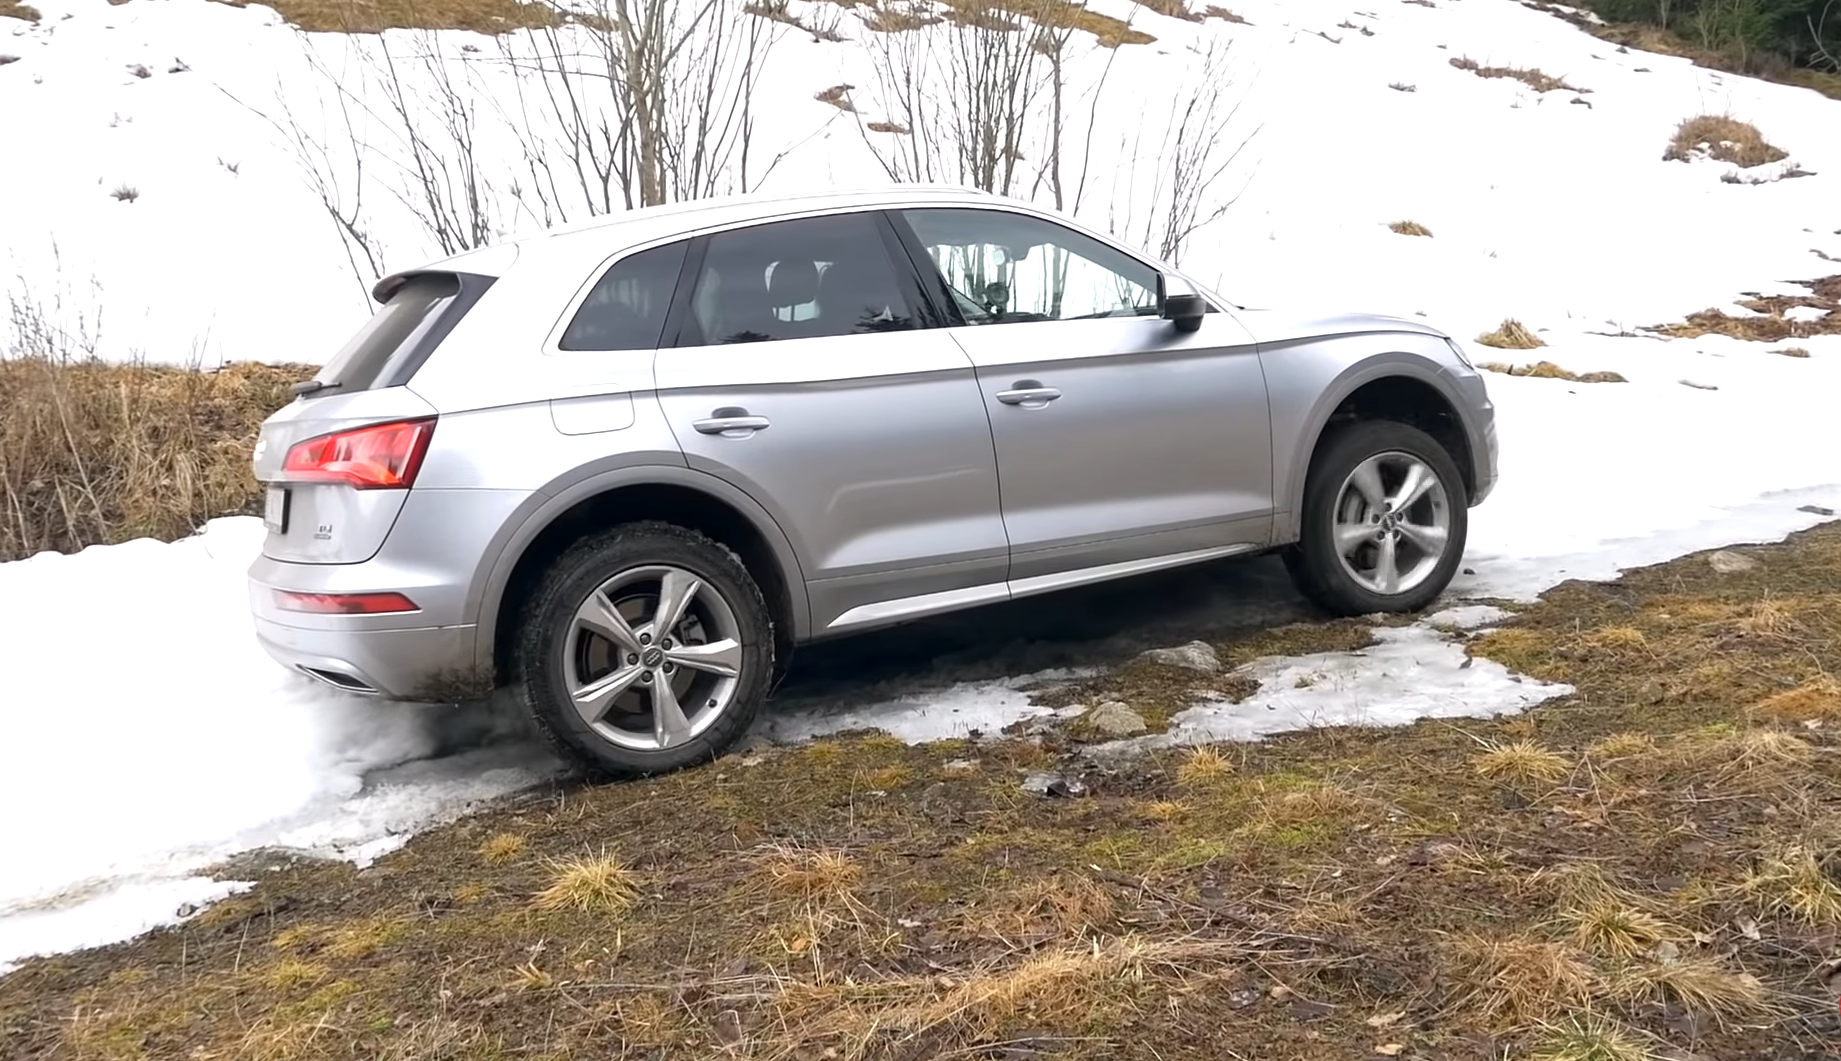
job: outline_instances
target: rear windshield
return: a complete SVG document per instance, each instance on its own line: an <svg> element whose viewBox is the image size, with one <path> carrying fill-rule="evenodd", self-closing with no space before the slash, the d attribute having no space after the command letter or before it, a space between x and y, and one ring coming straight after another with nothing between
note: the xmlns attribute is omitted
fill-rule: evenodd
<svg viewBox="0 0 1841 1061"><path fill-rule="evenodd" d="M344 392L371 389L388 370L399 369L404 361L416 356L462 292L459 277L451 273L434 273L410 277L326 365L316 378Z"/></svg>

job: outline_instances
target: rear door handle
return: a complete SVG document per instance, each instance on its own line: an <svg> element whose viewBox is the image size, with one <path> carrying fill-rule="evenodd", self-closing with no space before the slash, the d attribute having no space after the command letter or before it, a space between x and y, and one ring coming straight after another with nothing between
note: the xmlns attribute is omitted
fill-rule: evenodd
<svg viewBox="0 0 1841 1061"><path fill-rule="evenodd" d="M770 421L767 417L747 414L745 410L719 409L710 417L694 421L692 426L700 433L733 438L744 438L770 426Z"/></svg>
<svg viewBox="0 0 1841 1061"><path fill-rule="evenodd" d="M1061 393L1058 389L1044 386L1037 380L1021 380L1014 383L1012 389L997 392L996 397L1002 404L1032 408L1039 408L1060 397Z"/></svg>

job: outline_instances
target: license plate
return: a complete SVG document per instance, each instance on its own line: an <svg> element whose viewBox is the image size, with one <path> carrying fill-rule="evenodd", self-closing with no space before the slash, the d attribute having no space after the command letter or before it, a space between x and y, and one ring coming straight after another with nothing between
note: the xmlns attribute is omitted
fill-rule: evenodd
<svg viewBox="0 0 1841 1061"><path fill-rule="evenodd" d="M290 494L287 488L280 486L270 486L266 493L263 517L264 524L271 531L278 534L286 532L289 509Z"/></svg>

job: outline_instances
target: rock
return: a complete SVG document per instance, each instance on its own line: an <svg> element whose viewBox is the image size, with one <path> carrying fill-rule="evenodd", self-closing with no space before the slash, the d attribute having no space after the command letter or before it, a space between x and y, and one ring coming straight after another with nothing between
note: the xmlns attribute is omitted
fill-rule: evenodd
<svg viewBox="0 0 1841 1061"><path fill-rule="evenodd" d="M1083 724L1097 734L1109 737L1127 737L1145 733L1149 727L1142 716L1121 701L1110 701L1092 708L1082 718Z"/></svg>
<svg viewBox="0 0 1841 1061"><path fill-rule="evenodd" d="M1760 560L1729 550L1721 550L1711 554L1708 559L1710 564L1718 574L1734 574L1752 571L1762 566Z"/></svg>
<svg viewBox="0 0 1841 1061"><path fill-rule="evenodd" d="M1717 385L1701 383L1686 379L1682 379L1678 381L1681 385L1696 389L1714 391L1719 389Z"/></svg>
<svg viewBox="0 0 1841 1061"><path fill-rule="evenodd" d="M957 772L975 770L978 766L978 759L954 759L946 762L941 767L947 771Z"/></svg>
<svg viewBox="0 0 1841 1061"><path fill-rule="evenodd" d="M1152 649L1141 654L1141 658L1165 665L1179 667L1213 674L1222 668L1213 647L1202 641L1194 641L1187 644L1170 648Z"/></svg>
<svg viewBox="0 0 1841 1061"><path fill-rule="evenodd" d="M1084 782L1076 778L1069 778L1059 774L1043 773L1035 773L1025 778L1021 786L1025 791L1040 795L1065 798L1077 798L1087 795L1090 790Z"/></svg>
<svg viewBox="0 0 1841 1061"><path fill-rule="evenodd" d="M1832 517L1836 514L1834 510L1827 507L1811 504L1799 506L1798 511L1825 517Z"/></svg>

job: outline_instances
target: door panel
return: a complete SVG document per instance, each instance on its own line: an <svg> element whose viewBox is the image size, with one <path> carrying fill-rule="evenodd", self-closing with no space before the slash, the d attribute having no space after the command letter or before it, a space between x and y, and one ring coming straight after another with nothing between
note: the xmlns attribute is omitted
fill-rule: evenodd
<svg viewBox="0 0 1841 1061"><path fill-rule="evenodd" d="M692 467L722 477L752 495L777 519L798 552L818 631L877 620L879 602L1002 583L1007 559L991 434L975 372L963 351L944 332L915 328L918 291L911 275L897 273L888 252L892 239L876 214L849 214L768 224L717 234L692 251L692 289L678 346L660 351L654 366L658 401Z"/></svg>
<svg viewBox="0 0 1841 1061"><path fill-rule="evenodd" d="M1273 506L1270 419L1263 373L1253 338L1227 313L1207 313L1199 330L1186 335L1156 316L1156 270L1084 235L1034 217L994 210L917 210L903 212L914 240L939 269L949 296L969 323L947 330L975 364L995 443L1013 582L1068 570L1236 545L1263 546L1269 541Z"/></svg>

